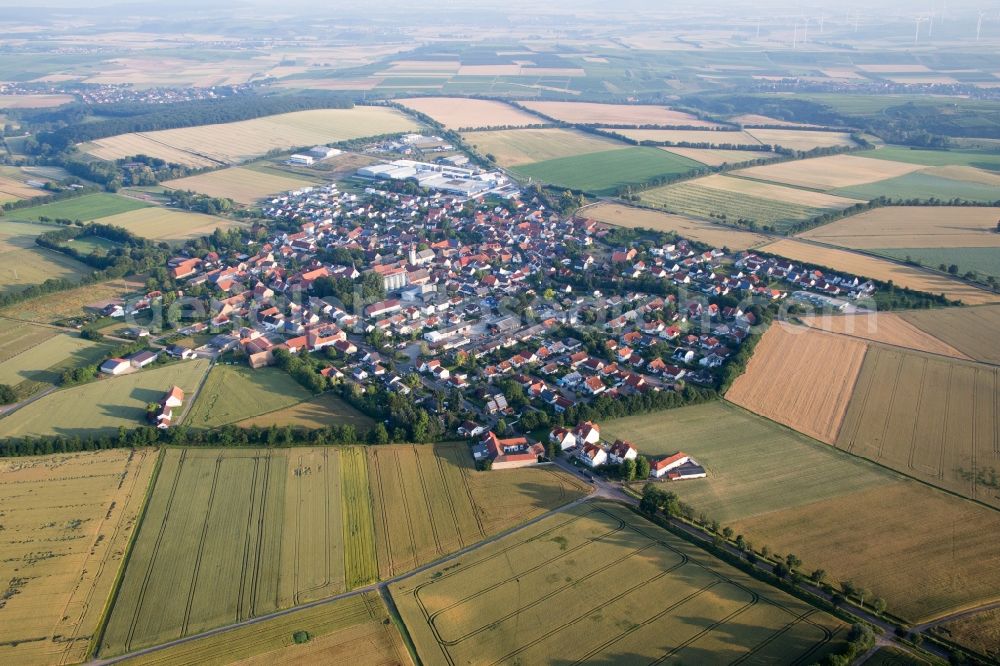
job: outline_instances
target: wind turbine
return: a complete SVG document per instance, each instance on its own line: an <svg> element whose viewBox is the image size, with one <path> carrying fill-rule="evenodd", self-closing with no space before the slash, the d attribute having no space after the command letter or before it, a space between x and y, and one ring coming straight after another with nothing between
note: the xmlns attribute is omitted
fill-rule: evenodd
<svg viewBox="0 0 1000 666"><path fill-rule="evenodd" d="M916 26L914 44L917 44L919 40L919 30L921 23L930 20L925 16L917 16L915 20Z"/></svg>
<svg viewBox="0 0 1000 666"><path fill-rule="evenodd" d="M980 36L982 23L983 19L987 12L979 12L978 17L976 31L976 42L980 41Z"/></svg>
<svg viewBox="0 0 1000 666"><path fill-rule="evenodd" d="M824 34L824 27L825 19L829 17L824 14L818 18L819 22L820 34Z"/></svg>

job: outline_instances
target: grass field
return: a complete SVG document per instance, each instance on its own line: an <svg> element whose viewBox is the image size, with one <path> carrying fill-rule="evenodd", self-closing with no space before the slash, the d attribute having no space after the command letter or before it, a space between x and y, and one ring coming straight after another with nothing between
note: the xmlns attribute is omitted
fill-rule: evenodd
<svg viewBox="0 0 1000 666"><path fill-rule="evenodd" d="M733 250L741 250L767 243L768 237L677 215L672 215L651 210L610 203L601 203L578 212L581 217L628 228L642 228L665 232L674 232L684 238L710 244L716 247L728 247Z"/></svg>
<svg viewBox="0 0 1000 666"><path fill-rule="evenodd" d="M20 396L27 397L44 387L57 385L63 369L96 363L104 359L109 346L95 343L69 334L59 333L15 355L0 362L0 384L7 384L15 388Z"/></svg>
<svg viewBox="0 0 1000 666"><path fill-rule="evenodd" d="M76 99L73 95L63 94L12 94L8 95L0 95L0 109L13 109L46 108L55 107L72 102Z"/></svg>
<svg viewBox="0 0 1000 666"><path fill-rule="evenodd" d="M106 193L93 193L78 197L32 207L16 210L9 216L15 219L30 220L37 220L41 217L47 217L51 219L64 219L89 221L146 207L148 204L133 199Z"/></svg>
<svg viewBox="0 0 1000 666"><path fill-rule="evenodd" d="M977 247L1000 248L1000 234L996 233L996 225L1000 217L1000 208L982 207L916 207L905 206L878 208L806 231L800 237L850 248L878 250L888 248L970 248Z"/></svg>
<svg viewBox="0 0 1000 666"><path fill-rule="evenodd" d="M401 113L391 108L358 106L351 109L325 109L301 111L230 123L164 130L138 134L129 134L97 140L84 148L102 159L115 159L136 154L137 150L151 156L169 159L179 151L199 160L227 164L245 161L273 150L330 143L368 136L415 130L420 126ZM166 146L166 151L159 150L156 145Z"/></svg>
<svg viewBox="0 0 1000 666"><path fill-rule="evenodd" d="M35 346L43 344L47 340L59 334L58 330L13 319L0 318L0 362L5 362L24 352L31 350Z"/></svg>
<svg viewBox="0 0 1000 666"><path fill-rule="evenodd" d="M667 487L708 517L729 525L759 549L766 544L773 553L794 553L802 559L804 572L823 567L832 583L851 580L887 600L890 611L912 621L923 621L955 610L997 600L1000 587L1000 556L992 535L1000 526L1000 512L945 492L810 439L724 402L666 411L651 417L634 417L602 424L605 437L631 439L641 452L673 453L679 448L695 457L709 471L706 479L672 483Z"/></svg>
<svg viewBox="0 0 1000 666"><path fill-rule="evenodd" d="M314 182L285 175L280 175L237 167L215 171L180 179L163 182L164 187L181 190L191 190L214 197L229 198L238 203L250 204L268 195L294 190L305 185L312 185Z"/></svg>
<svg viewBox="0 0 1000 666"><path fill-rule="evenodd" d="M948 266L954 265L958 267L958 274L963 275L968 272L979 273L979 280L986 276L1000 277L1000 247L951 247L945 248L906 247L902 248L879 248L870 250L874 253L902 261L916 261L927 267L940 269L941 265Z"/></svg>
<svg viewBox="0 0 1000 666"><path fill-rule="evenodd" d="M657 663L669 659L678 663L728 663L743 659L761 663L794 663L821 660L826 653L839 649L847 631L843 623L742 573L614 503L588 503L486 546L448 566L439 567L389 587L424 663Z"/></svg>
<svg viewBox="0 0 1000 666"><path fill-rule="evenodd" d="M923 150L897 146L886 146L875 151L863 153L867 157L930 166L948 166L953 165L968 166L991 171L1000 171L1000 155L996 152L976 151L938 150Z"/></svg>
<svg viewBox="0 0 1000 666"><path fill-rule="evenodd" d="M967 359L967 356L950 345L919 329L907 321L899 314L888 312L858 314L806 316L802 318L803 323L811 327L830 332L856 337L862 339L950 357Z"/></svg>
<svg viewBox="0 0 1000 666"><path fill-rule="evenodd" d="M343 400L332 393L327 393L291 406L240 421L237 425L241 427L269 427L273 425L279 427L288 426L311 429L346 424L353 425L360 433L373 425L373 420L352 407Z"/></svg>
<svg viewBox="0 0 1000 666"><path fill-rule="evenodd" d="M864 358L866 346L863 342L845 337L824 334L813 329L778 324L771 327L758 344L744 374L737 379L726 394L726 399L742 407L783 424L812 437L830 443L835 441Z"/></svg>
<svg viewBox="0 0 1000 666"><path fill-rule="evenodd" d="M172 385L179 385L190 397L208 368L208 361L192 360L112 378L105 377L90 383L58 391L45 396L0 419L0 437L14 437L52 435L86 435L101 432L115 432L120 425L130 429L145 423L145 408L148 403L159 400Z"/></svg>
<svg viewBox="0 0 1000 666"><path fill-rule="evenodd" d="M877 160L854 155L834 155L802 160L797 160L752 167L735 172L739 176L813 189L824 190L862 185L905 175L923 168L919 165L883 160Z"/></svg>
<svg viewBox="0 0 1000 666"><path fill-rule="evenodd" d="M880 280L884 282L893 281L896 285L935 294L943 294L950 299L959 300L968 305L974 305L1000 301L1000 296L945 276L858 253L786 239L761 247L763 251L797 261L826 267L835 270Z"/></svg>
<svg viewBox="0 0 1000 666"><path fill-rule="evenodd" d="M553 159L515 167L514 172L551 184L601 195L613 195L621 186L643 183L655 177L684 174L702 166L698 162L650 147L630 147L628 148Z"/></svg>
<svg viewBox="0 0 1000 666"><path fill-rule="evenodd" d="M289 407L313 397L308 391L286 373L274 368L264 368L254 370L241 366L216 365L212 369L187 418L186 425L197 428L209 428L234 423Z"/></svg>
<svg viewBox="0 0 1000 666"><path fill-rule="evenodd" d="M58 278L75 281L91 270L86 265L58 252L39 247L34 243L37 236L61 228L44 224L4 220L0 222L0 292L8 292L19 291L28 286L40 284L51 278Z"/></svg>
<svg viewBox="0 0 1000 666"><path fill-rule="evenodd" d="M239 628L121 662L127 666L189 666L194 664L218 666L235 663L247 666L268 664L305 665L313 663L350 663L356 666L409 666L412 661L397 629L391 622L385 606L376 593L364 593L356 596L293 613L252 626ZM297 644L292 636L299 631L306 631L310 637L307 643Z"/></svg>
<svg viewBox="0 0 1000 666"><path fill-rule="evenodd" d="M86 661L91 639L96 632L147 491L157 455L153 450L119 450L0 460L0 502L4 528L0 534L0 580L3 587L0 608L0 662L11 664L68 664Z"/></svg>
<svg viewBox="0 0 1000 666"><path fill-rule="evenodd" d="M400 103L409 108L429 116L449 129L458 130L467 128L512 127L546 124L546 120L500 101L466 98L432 97L400 99Z"/></svg>
<svg viewBox="0 0 1000 666"><path fill-rule="evenodd" d="M685 182L646 190L639 195L644 203L678 213L684 213L704 218L716 218L734 223L738 220L751 220L762 226L769 226L781 232L794 222L811 219L830 209L841 209L852 205L856 201L830 195L745 179L716 175Z"/></svg>
<svg viewBox="0 0 1000 666"><path fill-rule="evenodd" d="M849 133L843 132L785 129L751 129L745 131L762 144L777 145L788 149L806 151L816 148L847 146L854 145Z"/></svg>
<svg viewBox="0 0 1000 666"><path fill-rule="evenodd" d="M522 103L525 107L561 121L576 124L609 125L630 125L641 126L648 125L702 127L719 127L717 123L702 120L690 114L660 106L611 104L580 102L542 101L526 101Z"/></svg>
<svg viewBox="0 0 1000 666"><path fill-rule="evenodd" d="M480 153L493 155L500 166L511 167L598 152L629 148L628 144L602 137L573 130L554 128L543 129L521 129L462 133L466 142L477 149Z"/></svg>
<svg viewBox="0 0 1000 666"><path fill-rule="evenodd" d="M373 453L360 447L309 449L169 449L100 650L103 655L114 654L328 596L376 580L385 562L405 562L404 545L387 541L377 524L410 524L420 540L430 538L431 525L445 526L449 523L430 511L447 510L448 498L457 498L453 509L464 514L462 525L481 515L487 536L582 495L582 483L555 470L527 469L494 474L476 473L465 445L425 447L378 447L378 457L394 451L413 452L401 473L414 483L428 483L425 497L412 497L412 507L391 501L399 489L384 487Z"/></svg>
<svg viewBox="0 0 1000 666"><path fill-rule="evenodd" d="M241 226L238 222L203 214L157 207L150 207L102 218L101 223L123 227L136 235L153 240L174 241L181 241L209 235L217 228L225 230Z"/></svg>
<svg viewBox="0 0 1000 666"><path fill-rule="evenodd" d="M1000 380L996 367L873 346L868 351L836 443L837 447L950 491L1000 508Z"/></svg>
<svg viewBox="0 0 1000 666"><path fill-rule="evenodd" d="M915 172L902 176L872 183L833 190L834 194L858 199L871 200L883 196L891 199L906 200L926 200L932 198L948 201L956 199L978 202L994 202L1000 199L996 185L980 182L981 178L969 172L961 174L950 171L938 175L928 170Z"/></svg>
<svg viewBox="0 0 1000 666"><path fill-rule="evenodd" d="M954 347L973 359L1000 365L1000 347L996 343L996 331L1000 330L1000 306L983 306L970 308L952 308L929 311L911 311L899 313L901 317L918 328Z"/></svg>
<svg viewBox="0 0 1000 666"><path fill-rule="evenodd" d="M126 279L118 279L48 294L11 306L0 309L0 317L7 317L41 323L50 323L71 317L79 316L85 313L85 309L91 304L135 293L143 288L143 284Z"/></svg>

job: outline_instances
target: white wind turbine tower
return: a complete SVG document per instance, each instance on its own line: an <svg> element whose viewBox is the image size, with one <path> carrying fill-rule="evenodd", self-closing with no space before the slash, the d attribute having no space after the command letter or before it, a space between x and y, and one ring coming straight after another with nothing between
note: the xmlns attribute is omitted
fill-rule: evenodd
<svg viewBox="0 0 1000 666"><path fill-rule="evenodd" d="M976 29L976 42L980 41L981 28L983 19L987 12L979 12L978 17Z"/></svg>
<svg viewBox="0 0 1000 666"><path fill-rule="evenodd" d="M825 20L829 17L824 14L818 17L819 24L820 34L825 34L824 32L824 28Z"/></svg>
<svg viewBox="0 0 1000 666"><path fill-rule="evenodd" d="M916 26L914 44L917 44L919 40L919 29L921 24L929 20L927 16L917 16L915 20Z"/></svg>

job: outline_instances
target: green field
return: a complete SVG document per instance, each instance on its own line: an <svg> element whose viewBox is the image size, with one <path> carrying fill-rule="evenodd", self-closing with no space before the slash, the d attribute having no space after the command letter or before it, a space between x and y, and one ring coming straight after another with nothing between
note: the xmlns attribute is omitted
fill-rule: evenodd
<svg viewBox="0 0 1000 666"><path fill-rule="evenodd" d="M378 486L372 458L363 447L260 449L168 449L101 646L101 655L112 655L332 595L378 579L380 562L402 559L394 555L404 544L388 541L377 531L376 520L397 524L402 513L415 517L410 526L420 540L429 538L441 518L429 515L453 501L465 524L479 516L500 518L486 525L487 536L583 495L582 483L558 471L538 469L508 470L494 475L476 472L465 444L419 447L422 459L436 478L425 486L426 497L411 497L412 507L391 500L395 489ZM412 461L402 473L423 480L424 469ZM380 447L379 451L409 450L414 447Z"/></svg>
<svg viewBox="0 0 1000 666"><path fill-rule="evenodd" d="M983 151L935 150L924 150L914 149L898 146L887 146L880 149L857 154L860 156L930 166L948 166L952 165L969 166L991 171L1000 171L1000 153Z"/></svg>
<svg viewBox="0 0 1000 666"><path fill-rule="evenodd" d="M40 284L51 278L59 278L75 281L91 270L84 264L58 252L39 247L35 243L36 236L61 228L53 225L2 220L0 224L0 292L17 291L29 286Z"/></svg>
<svg viewBox="0 0 1000 666"><path fill-rule="evenodd" d="M299 428L314 429L337 425L353 425L358 433L363 433L375 423L371 418L356 409L332 392L328 392L314 398L280 409L238 422L239 427L253 427L290 426Z"/></svg>
<svg viewBox="0 0 1000 666"><path fill-rule="evenodd" d="M64 219L89 221L146 207L150 205L133 199L106 193L93 193L78 197L18 210L12 212L10 216L15 219L36 220L42 217L47 217L51 219Z"/></svg>
<svg viewBox="0 0 1000 666"><path fill-rule="evenodd" d="M622 186L642 183L658 176L669 176L683 174L702 167L700 163L665 151L647 147L635 147L554 159L513 167L514 172L552 185L585 191L598 195L612 195Z"/></svg>
<svg viewBox="0 0 1000 666"><path fill-rule="evenodd" d="M817 208L701 186L694 182L686 182L647 190L639 194L643 203L660 208L673 213L686 214L706 219L720 219L734 224L738 219L752 220L761 226L769 226L780 232L788 228L792 223L813 218L825 212L823 208Z"/></svg>
<svg viewBox="0 0 1000 666"><path fill-rule="evenodd" d="M57 329L35 325L14 319L0 318L0 362L4 362L59 334Z"/></svg>
<svg viewBox="0 0 1000 666"><path fill-rule="evenodd" d="M313 397L310 393L286 373L274 368L265 368L253 370L243 366L216 365L211 371L186 421L186 425L197 428L210 428L237 422L288 407Z"/></svg>
<svg viewBox="0 0 1000 666"><path fill-rule="evenodd" d="M188 666L192 664L214 664L218 666L253 659L266 659L271 663L334 663L349 656L352 666L386 666L390 664L408 665L412 662L398 630L391 622L384 604L376 593L368 592L319 606L292 613L255 625L237 628L120 662L128 666ZM296 643L294 635L298 632L307 632L310 638L306 643Z"/></svg>
<svg viewBox="0 0 1000 666"><path fill-rule="evenodd" d="M957 247L953 248L901 248L875 249L870 252L905 261L908 257L914 261L919 261L925 266L937 268L942 264L948 266L953 264L958 266L958 274L963 275L969 271L1000 277L1000 248L976 247L968 248Z"/></svg>
<svg viewBox="0 0 1000 666"><path fill-rule="evenodd" d="M444 564L389 587L423 663L604 664L635 663L815 663L842 647L848 628L843 622L759 581L647 521L616 503L592 502L555 515L448 564Z"/></svg>
<svg viewBox="0 0 1000 666"><path fill-rule="evenodd" d="M62 245L69 247L80 253L89 254L96 251L100 254L105 254L112 250L122 247L120 244L96 235L88 234L68 241Z"/></svg>
<svg viewBox="0 0 1000 666"><path fill-rule="evenodd" d="M148 368L132 374L115 377L103 377L87 384L53 392L0 419L0 437L14 437L50 435L85 436L99 432L108 433L116 431L119 426L133 428L145 424L145 408L148 403L157 401L174 385L179 385L190 397L208 368L208 361L195 360L175 363L162 368Z"/></svg>
<svg viewBox="0 0 1000 666"><path fill-rule="evenodd" d="M803 571L823 568L832 582L851 580L887 600L890 611L911 621L922 621L967 606L997 600L1000 583L1000 556L992 536L1000 527L1000 512L913 480L810 439L723 402L671 410L652 417L631 417L601 424L606 439L625 438L634 442L641 453L672 453L680 449L696 458L707 470L708 478L666 484L696 512L730 526L758 549L766 545L775 553L794 553L804 561Z"/></svg>
<svg viewBox="0 0 1000 666"><path fill-rule="evenodd" d="M1000 190L987 184L948 178L919 171L902 176L867 184L832 190L832 194L858 199L871 200L883 196L892 199L915 199L924 200L932 198L950 200L955 198L979 202L994 202L1000 200Z"/></svg>
<svg viewBox="0 0 1000 666"><path fill-rule="evenodd" d="M109 346L95 343L64 333L60 333L0 363L0 384L7 384L16 388L20 396L27 397L44 387L57 385L63 370L70 368L98 363L106 357Z"/></svg>

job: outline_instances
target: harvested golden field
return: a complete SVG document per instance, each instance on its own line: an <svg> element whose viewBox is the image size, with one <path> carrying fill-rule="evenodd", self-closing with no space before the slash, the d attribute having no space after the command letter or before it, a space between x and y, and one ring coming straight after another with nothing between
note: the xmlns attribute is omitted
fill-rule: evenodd
<svg viewBox="0 0 1000 666"><path fill-rule="evenodd" d="M806 231L798 236L830 244L859 249L967 247L1000 247L1000 235L994 230L1000 217L1000 208L976 207L914 207L904 206L878 208Z"/></svg>
<svg viewBox="0 0 1000 666"><path fill-rule="evenodd" d="M638 227L664 232L674 232L682 237L720 247L728 247L733 250L742 250L767 243L769 238L757 234L673 214L609 203L602 203L588 207L579 212L578 216L632 229Z"/></svg>
<svg viewBox="0 0 1000 666"><path fill-rule="evenodd" d="M0 95L0 109L15 109L46 108L55 107L75 101L75 96L64 94L16 94L12 95Z"/></svg>
<svg viewBox="0 0 1000 666"><path fill-rule="evenodd" d="M122 227L139 236L153 240L180 241L210 235L216 228L224 230L242 226L239 222L227 219L193 212L156 207L148 207L106 217L101 219L101 223Z"/></svg>
<svg viewBox="0 0 1000 666"><path fill-rule="evenodd" d="M354 408L333 393L326 393L319 396L288 407L256 416L237 423L239 427L271 427L271 426L315 429L337 425L352 425L362 434L374 424L372 419Z"/></svg>
<svg viewBox="0 0 1000 666"><path fill-rule="evenodd" d="M188 151L175 148L141 134L125 134L99 139L79 146L80 150L97 158L110 161L140 154L155 156L168 162L195 168L216 167L223 163Z"/></svg>
<svg viewBox="0 0 1000 666"><path fill-rule="evenodd" d="M409 108L429 116L449 129L457 130L469 128L512 127L547 124L546 120L501 101L466 98L431 97L401 99L400 103Z"/></svg>
<svg viewBox="0 0 1000 666"><path fill-rule="evenodd" d="M568 664L707 663L811 663L840 648L848 630L844 623L724 563L614 502L591 502L553 516L461 558L391 585L389 589L424 664Z"/></svg>
<svg viewBox="0 0 1000 666"><path fill-rule="evenodd" d="M935 294L943 294L950 299L959 300L968 305L973 305L1000 301L1000 296L945 276L924 271L897 263L849 251L815 245L795 240L784 239L763 247L763 251L796 261L824 266L831 269L888 282L893 281L896 285Z"/></svg>
<svg viewBox="0 0 1000 666"><path fill-rule="evenodd" d="M943 178L985 185L993 187L1000 188L1000 174L966 165L945 165L926 169L923 173Z"/></svg>
<svg viewBox="0 0 1000 666"><path fill-rule="evenodd" d="M155 450L116 450L0 460L0 511L4 525L0 537L0 662L11 664L72 664L87 660L90 642L99 624L144 501L157 456Z"/></svg>
<svg viewBox="0 0 1000 666"><path fill-rule="evenodd" d="M805 128L816 127L815 125L793 122L757 114L744 114L730 118L731 122L743 125L776 126L795 128Z"/></svg>
<svg viewBox="0 0 1000 666"><path fill-rule="evenodd" d="M419 125L394 109L383 107L367 107L359 106L352 109L325 109L301 111L230 123L164 130L144 133L138 136L175 151L179 150L199 158L218 163L233 163L245 161L270 151L335 142L357 138L419 129ZM99 156L105 159L115 159L136 153L119 149L107 149ZM96 145L106 147L120 137L97 140ZM142 151L151 156L162 157L156 149Z"/></svg>
<svg viewBox="0 0 1000 666"><path fill-rule="evenodd" d="M614 132L638 141L681 143L708 144L712 146L725 145L759 145L763 143L744 131L690 130L638 129L615 129Z"/></svg>
<svg viewBox="0 0 1000 666"><path fill-rule="evenodd" d="M220 170L161 183L166 187L178 190L190 190L213 197L228 198L240 204L251 204L266 196L297 189L314 183L290 176L284 176L238 167Z"/></svg>
<svg viewBox="0 0 1000 666"><path fill-rule="evenodd" d="M924 622L952 612L1000 600L1000 549L996 548L996 535L1000 529L1000 512L906 479L839 497L735 521L730 525L758 547L767 544L774 553L795 553L803 562L803 571L823 568L832 582L850 580L887 600L889 611L912 622Z"/></svg>
<svg viewBox="0 0 1000 666"><path fill-rule="evenodd" d="M724 164L738 164L755 160L777 158L776 154L769 152L745 150L708 149L698 148L667 147L662 148L668 152L697 161L708 166L720 166Z"/></svg>
<svg viewBox="0 0 1000 666"><path fill-rule="evenodd" d="M1000 328L1000 306L981 306L976 307L939 309L903 312L899 315L911 324L951 345L973 359L994 364L1000 364L1000 345L996 344Z"/></svg>
<svg viewBox="0 0 1000 666"><path fill-rule="evenodd" d="M829 131L785 129L753 129L745 131L761 143L780 146L794 150L808 151L817 148L848 146L854 145L849 133Z"/></svg>
<svg viewBox="0 0 1000 666"><path fill-rule="evenodd" d="M50 293L21 303L0 309L0 316L41 323L50 323L71 317L83 315L86 308L131 294L143 289L144 283L126 279L117 279L59 292Z"/></svg>
<svg viewBox="0 0 1000 666"><path fill-rule="evenodd" d="M0 175L0 203L19 200L26 199L45 194L45 191L19 180Z"/></svg>
<svg viewBox="0 0 1000 666"><path fill-rule="evenodd" d="M923 165L868 158L854 155L834 155L828 156L756 166L734 172L735 175L813 189L826 190L864 184L900 176L923 169Z"/></svg>
<svg viewBox="0 0 1000 666"><path fill-rule="evenodd" d="M863 64L857 66L857 69L871 73L927 73L932 71L926 65L916 64Z"/></svg>
<svg viewBox="0 0 1000 666"><path fill-rule="evenodd" d="M689 181L700 186L722 191L743 194L764 199L814 208L844 209L859 202L856 200L824 193L798 189L791 187L716 174Z"/></svg>
<svg viewBox="0 0 1000 666"><path fill-rule="evenodd" d="M59 334L58 329L40 326L14 319L0 318L0 363L5 362L24 352L28 351Z"/></svg>
<svg viewBox="0 0 1000 666"><path fill-rule="evenodd" d="M559 158L626 148L631 146L610 139L572 130L557 128L523 129L474 132L463 133L464 139L481 153L493 155L499 164L505 167L529 164Z"/></svg>
<svg viewBox="0 0 1000 666"><path fill-rule="evenodd" d="M960 495L1000 508L1000 371L997 367L874 346L868 352L836 443L837 447Z"/></svg>
<svg viewBox="0 0 1000 666"><path fill-rule="evenodd" d="M939 627L939 631L953 641L971 648L984 655L1000 662L1000 607L990 610L964 617L944 624Z"/></svg>
<svg viewBox="0 0 1000 666"><path fill-rule="evenodd" d="M521 104L526 108L567 123L602 125L630 125L641 126L652 125L665 126L720 127L717 123L702 120L691 114L659 106L550 101L526 101Z"/></svg>
<svg viewBox="0 0 1000 666"><path fill-rule="evenodd" d="M914 350L963 359L969 359L966 355L948 344L921 330L894 312L871 312L870 313L854 314L819 315L802 317L802 322L808 326L821 330Z"/></svg>
<svg viewBox="0 0 1000 666"><path fill-rule="evenodd" d="M355 666L409 666L413 662L378 593L368 592L249 626L235 628L215 635L170 647L120 662L128 666L186 666L210 664L216 666L231 664L271 666L307 666L318 663L349 663ZM302 631L309 633L309 640L301 644L295 643L294 634Z"/></svg>
<svg viewBox="0 0 1000 666"><path fill-rule="evenodd" d="M735 381L725 396L727 400L824 442L833 443L836 439L865 355L866 345L858 340L822 333L812 329L778 324L767 331L758 344L744 374Z"/></svg>

